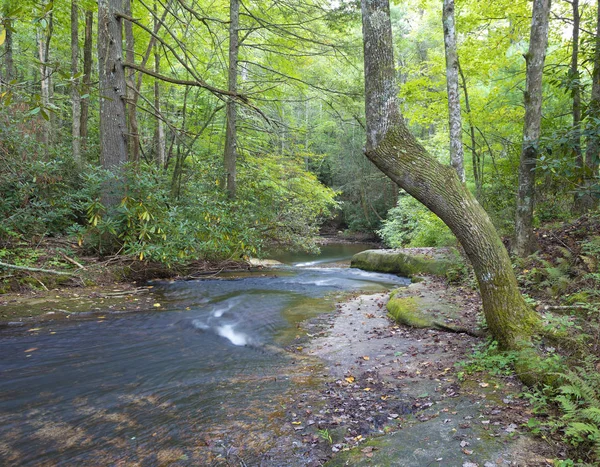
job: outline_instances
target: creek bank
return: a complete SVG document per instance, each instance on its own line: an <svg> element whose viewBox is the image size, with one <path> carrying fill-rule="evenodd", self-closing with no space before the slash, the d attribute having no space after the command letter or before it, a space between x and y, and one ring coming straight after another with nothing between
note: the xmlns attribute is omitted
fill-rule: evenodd
<svg viewBox="0 0 600 467"><path fill-rule="evenodd" d="M412 277L424 274L430 274L444 276L451 280L459 278L464 266L464 261L456 249L452 248L406 248L404 249L389 249L367 250L354 255L351 261L351 266L363 270L398 274L407 277Z"/></svg>
<svg viewBox="0 0 600 467"><path fill-rule="evenodd" d="M308 325L307 332L315 336L297 352L324 361L326 376L317 396L308 392L295 397L295 405L287 411L289 427L301 436L303 446L313 446L321 456L311 465L442 466L550 466L546 459L556 456L548 448L527 436L522 427L531 415L529 404L519 396L522 385L514 377L494 378L484 374L462 375L456 363L468 359L482 339L465 334L451 334L438 330L409 328L390 320L386 308L388 294L358 295L338 306L335 312L315 326ZM404 296L419 297L428 307L427 312L438 315L440 321L472 326L481 308L479 297L468 289L449 286L442 279L428 278L425 282L411 285L403 292Z"/></svg>

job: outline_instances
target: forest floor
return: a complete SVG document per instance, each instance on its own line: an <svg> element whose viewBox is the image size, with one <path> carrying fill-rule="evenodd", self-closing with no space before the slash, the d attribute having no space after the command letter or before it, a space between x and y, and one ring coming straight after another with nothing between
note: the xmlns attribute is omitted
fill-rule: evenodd
<svg viewBox="0 0 600 467"><path fill-rule="evenodd" d="M307 324L306 333L318 336L305 343L298 341L290 349L302 349L301 353L323 359L328 374L318 397L311 393L301 394L288 412L288 428L300 435L305 447L313 446L314 465L342 466L346 465L393 466L460 466L464 467L521 466L551 466L553 458L562 457L550 445L531 438L523 426L532 415L529 403L521 396L522 386L515 376L466 371L460 364L470 359L483 340L469 335L410 328L395 323L388 318L385 306L388 294L358 295L338 306L336 311L325 318ZM451 286L441 279L428 278L425 282L410 285L403 293L417 295L428 304L428 311L444 321L472 328L481 307L478 295L468 288Z"/></svg>

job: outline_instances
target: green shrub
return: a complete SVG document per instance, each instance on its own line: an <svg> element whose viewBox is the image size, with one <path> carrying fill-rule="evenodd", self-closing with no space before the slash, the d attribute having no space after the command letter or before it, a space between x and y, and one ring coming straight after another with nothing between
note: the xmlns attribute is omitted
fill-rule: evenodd
<svg viewBox="0 0 600 467"><path fill-rule="evenodd" d="M74 224L70 232L78 236L80 243L101 254L120 251L140 259L172 264L198 259L238 259L251 255L257 255L264 246L279 243L302 249L315 248L314 240L320 223L335 205L334 192L320 184L313 175L303 170L299 162L289 158L283 160L278 156L263 156L259 158L248 158L239 165L237 200L230 201L220 186L221 175L217 169L218 163L198 163L179 196L174 200L171 195L171 183L167 173L155 170L152 166L124 167L123 176L126 181L119 206L109 214L101 202L101 187L115 175L99 170L91 171L85 175L87 195L80 207L87 214L87 225Z"/></svg>
<svg viewBox="0 0 600 467"><path fill-rule="evenodd" d="M433 213L412 197L402 196L399 200L397 206L389 211L387 218L383 223L383 227L377 232L387 246L394 248L411 247L438 247L456 245L456 239L448 227Z"/></svg>

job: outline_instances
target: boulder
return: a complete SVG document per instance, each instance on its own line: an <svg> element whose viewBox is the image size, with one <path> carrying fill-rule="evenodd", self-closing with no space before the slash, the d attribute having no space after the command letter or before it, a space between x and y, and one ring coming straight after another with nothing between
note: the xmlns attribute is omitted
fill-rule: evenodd
<svg viewBox="0 0 600 467"><path fill-rule="evenodd" d="M376 250L367 250L354 255L351 261L351 267L357 268L369 271L392 273L398 274L406 277L410 277L421 274L429 274L445 276L454 280L464 267L464 262L456 250L452 248L408 248L410 249Z"/></svg>

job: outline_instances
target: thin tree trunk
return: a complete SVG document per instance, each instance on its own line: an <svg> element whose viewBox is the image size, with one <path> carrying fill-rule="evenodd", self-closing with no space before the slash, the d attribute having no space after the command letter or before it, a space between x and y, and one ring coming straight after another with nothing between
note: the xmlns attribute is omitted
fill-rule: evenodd
<svg viewBox="0 0 600 467"><path fill-rule="evenodd" d="M519 180L515 228L515 242L514 249L516 254L522 257L529 255L537 248L533 230L533 219L535 184L535 173L538 151L537 147L541 129L542 85L543 70L548 40L548 28L550 5L550 0L534 0L529 48L526 56L526 90L524 94L525 113L523 142L519 168Z"/></svg>
<svg viewBox="0 0 600 467"><path fill-rule="evenodd" d="M83 67L82 92L86 97L81 100L80 138L84 145L87 145L88 131L89 105L89 95L91 88L92 62L93 32L93 11L87 10L85 16L85 27L84 50L83 56L84 60Z"/></svg>
<svg viewBox="0 0 600 467"><path fill-rule="evenodd" d="M465 99L465 108L469 128L469 132L471 143L471 149L473 173L476 189L476 197L481 202L483 179L483 175L482 170L480 170L479 156L477 152L476 144L475 129L472 119L470 103L468 89L465 77L459 62L458 64L458 69L461 80L461 85Z"/></svg>
<svg viewBox="0 0 600 467"><path fill-rule="evenodd" d="M121 0L98 0L98 43L100 114L101 163L103 168L112 172L118 177L121 167L127 160L127 151L126 136L127 128L125 102L126 94L126 84L123 64L122 37L122 21L116 14L121 10ZM107 183L103 188L102 202L108 210L115 208L119 202L119 183Z"/></svg>
<svg viewBox="0 0 600 467"><path fill-rule="evenodd" d="M37 37L38 52L40 64L40 91L42 107L42 115L46 117L42 138L43 142L47 149L52 139L54 114L53 112L49 111L51 104L53 92L51 74L52 76L52 70L49 65L50 55L50 45L53 33L53 12L51 9L47 16L48 18L46 30L38 30Z"/></svg>
<svg viewBox="0 0 600 467"><path fill-rule="evenodd" d="M165 129L161 114L161 106L160 83L158 79L155 79L154 84L154 105L157 118L156 130L154 139L155 141L155 149L156 159L158 167L162 169L166 168L166 144ZM156 43L154 46L154 70L157 74L160 73L160 49ZM157 30L159 26L158 24L157 7L155 2L154 7L155 16L154 17L154 29Z"/></svg>
<svg viewBox="0 0 600 467"><path fill-rule="evenodd" d="M71 88L72 110L72 144L73 158L77 166L81 166L81 131L80 127L81 123L81 99L79 91L79 78L75 78L79 71L78 63L79 59L79 42L78 33L79 25L78 0L72 0L71 5L71 72L72 78Z"/></svg>
<svg viewBox="0 0 600 467"><path fill-rule="evenodd" d="M226 115L226 132L224 158L224 164L226 175L226 188L229 199L235 198L237 189L236 178L237 142L236 107L235 99L229 98L227 102ZM237 71L239 44L239 0L230 0L230 19L229 42L228 90L233 93L237 93Z"/></svg>
<svg viewBox="0 0 600 467"><path fill-rule="evenodd" d="M140 162L140 148L139 131L137 119L137 102L135 82L136 82L136 72L134 68L129 67L126 72L127 93L126 98L128 132L127 136L129 160L136 164ZM131 21L124 21L126 49L126 61L129 63L135 63L133 27ZM124 0L123 6L126 15L131 16L131 0Z"/></svg>
<svg viewBox="0 0 600 467"><path fill-rule="evenodd" d="M445 48L447 89L449 116L450 147L451 165L456 171L461 181L465 182L464 157L464 153L462 141L462 127L461 110L459 93L458 70L458 59L454 13L454 0L444 0L443 7L443 27Z"/></svg>
<svg viewBox="0 0 600 467"><path fill-rule="evenodd" d="M398 105L391 25L389 14L389 0L362 0L365 72L365 86L367 133L366 156L378 167L402 188L438 215L450 228L458 238L473 266L480 288L487 324L494 338L505 348L520 348L529 342L532 331L537 325L537 315L528 307L519 291L510 260L501 240L486 213L460 180L453 169L440 163L428 154L406 127Z"/></svg>
<svg viewBox="0 0 600 467"><path fill-rule="evenodd" d="M583 190L584 192L579 201L581 210L588 210L593 208L598 205L598 200L591 194L591 188L594 184L594 176L598 175L598 168L600 161L600 139L598 135L595 122L600 118L600 0L597 3L597 22L595 39L594 44L594 65L592 75L592 84L590 100L588 108L588 120L590 121L594 131L589 131L586 142L585 165L585 177Z"/></svg>
<svg viewBox="0 0 600 467"><path fill-rule="evenodd" d="M584 164L581 148L581 104L580 79L578 66L579 48L579 33L580 23L579 0L572 0L573 18L571 66L570 72L572 83L572 90L573 100L572 107L573 129L574 150L576 159L576 165L582 172Z"/></svg>
<svg viewBox="0 0 600 467"><path fill-rule="evenodd" d="M9 17L4 20L4 27L6 35L5 37L5 41L3 45L4 49L4 63L5 67L4 80L7 84L15 78L14 62L13 53L13 42L12 21Z"/></svg>

